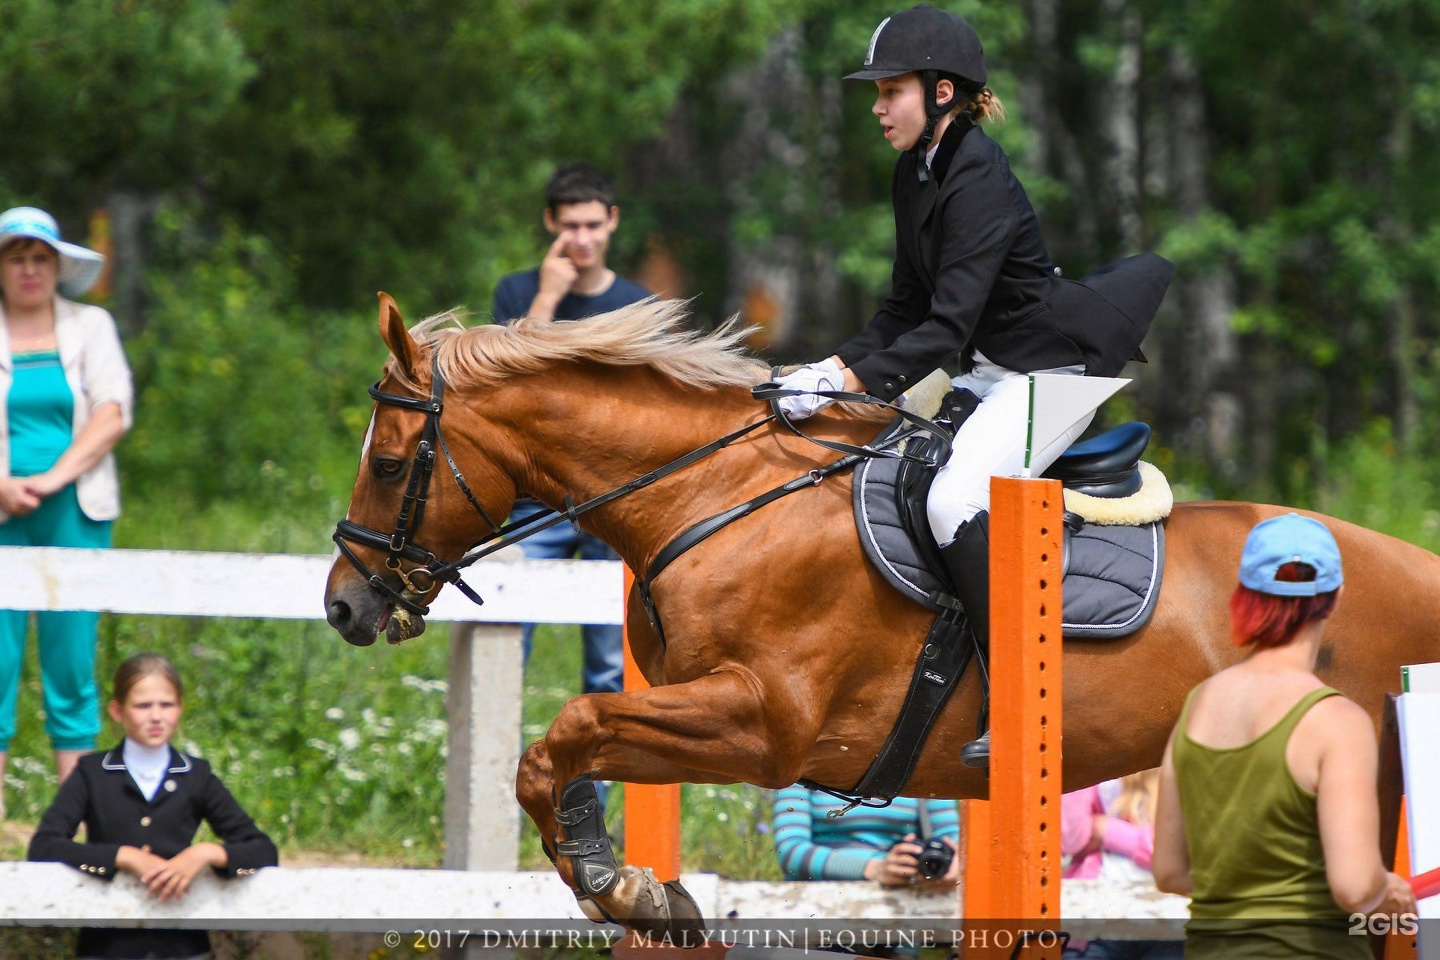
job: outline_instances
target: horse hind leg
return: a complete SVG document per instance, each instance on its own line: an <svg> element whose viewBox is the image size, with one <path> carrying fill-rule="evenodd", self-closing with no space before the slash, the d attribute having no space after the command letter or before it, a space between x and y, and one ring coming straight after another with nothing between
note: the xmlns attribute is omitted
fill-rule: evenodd
<svg viewBox="0 0 1440 960"><path fill-rule="evenodd" d="M703 938L703 918L696 902L678 880L660 883L651 869L631 865L619 866L606 830L592 774L580 774L569 781L561 791L560 803L554 814L562 835L557 845L558 856L569 858L579 907L593 920L619 922L644 934L663 938L680 947L698 946ZM612 916L601 905L601 900L631 905L625 917Z"/></svg>

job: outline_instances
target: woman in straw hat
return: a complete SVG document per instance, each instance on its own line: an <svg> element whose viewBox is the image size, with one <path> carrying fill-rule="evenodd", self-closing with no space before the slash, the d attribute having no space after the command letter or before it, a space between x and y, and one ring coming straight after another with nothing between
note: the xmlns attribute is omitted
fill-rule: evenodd
<svg viewBox="0 0 1440 960"><path fill-rule="evenodd" d="M1163 759L1152 868L1159 889L1192 897L1185 956L1191 958L1281 957L1368 958L1367 938L1353 934L1355 916L1369 913L1414 914L1417 902L1406 881L1382 867L1376 785L1378 761L1375 730L1363 709L1326 685L1315 674L1325 622L1336 605L1343 579L1339 549L1329 530L1316 519L1291 513L1259 522L1244 543L1236 589L1230 601L1233 642L1249 651L1244 659L1196 687L1188 697Z"/></svg>
<svg viewBox="0 0 1440 960"><path fill-rule="evenodd" d="M109 547L112 522L119 513L118 481L112 450L131 422L132 381L113 318L105 309L73 302L94 284L104 263L102 254L62 240L54 217L35 207L17 207L0 214L0 433L0 546ZM65 611L36 614L47 732L56 753L57 774L64 781L82 753L92 750L99 730L98 693L94 674L97 613ZM15 726L16 700L29 614L23 611L0 610L0 788Z"/></svg>

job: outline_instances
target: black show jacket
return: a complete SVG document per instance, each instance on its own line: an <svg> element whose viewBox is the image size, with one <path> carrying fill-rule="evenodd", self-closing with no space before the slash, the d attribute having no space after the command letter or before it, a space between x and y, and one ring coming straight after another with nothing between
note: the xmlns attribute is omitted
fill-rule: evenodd
<svg viewBox="0 0 1440 960"><path fill-rule="evenodd" d="M251 875L259 868L278 865L278 850L212 771L208 762L170 748L170 765L153 800L146 800L124 766L122 744L108 751L86 754L59 790L30 843L28 860L66 863L101 880L111 881L116 873L116 856L120 846L149 847L154 854L168 860L190 846L202 821L208 822L227 852L228 864L215 872L228 877ZM209 950L208 935L202 930L82 929L77 952L84 957L190 957ZM87 826L87 843L78 843L73 839L81 822Z"/></svg>
<svg viewBox="0 0 1440 960"><path fill-rule="evenodd" d="M1114 376L1139 346L1174 268L1154 255L1142 255L1114 266L1125 268L1109 280L1109 288L1139 285L1146 291L1137 310L1119 307L1081 282L1057 278L1032 207L1000 146L975 125L958 118L946 126L927 181L919 181L916 152L907 150L897 162L892 187L896 227L896 250L890 294L867 328L835 351L871 394L890 401L960 353L966 362L977 349L996 364L1022 372L1081 364L1091 375ZM1143 269L1130 269L1132 259Z"/></svg>

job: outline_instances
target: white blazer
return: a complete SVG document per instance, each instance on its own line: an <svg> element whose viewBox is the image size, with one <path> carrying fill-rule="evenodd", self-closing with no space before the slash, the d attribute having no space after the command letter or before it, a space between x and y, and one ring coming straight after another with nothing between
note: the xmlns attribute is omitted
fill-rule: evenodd
<svg viewBox="0 0 1440 960"><path fill-rule="evenodd" d="M113 402L120 406L124 430L131 428L133 412L133 387L131 373L122 348L113 316L102 308L55 297L55 337L65 377L74 397L72 437L78 434L94 411L103 404ZM120 513L118 474L113 451L76 480L79 505L89 518L99 521L114 520ZM0 322L0 476L9 476L10 465L7 402L14 375L6 324ZM0 321L4 319L3 301L0 301ZM9 517L0 510L0 523Z"/></svg>

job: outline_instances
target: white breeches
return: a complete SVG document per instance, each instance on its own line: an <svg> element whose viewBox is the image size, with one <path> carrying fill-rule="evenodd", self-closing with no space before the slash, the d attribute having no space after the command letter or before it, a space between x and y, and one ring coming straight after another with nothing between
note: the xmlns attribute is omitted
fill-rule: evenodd
<svg viewBox="0 0 1440 960"><path fill-rule="evenodd" d="M955 435L951 458L939 471L928 494L927 509L931 530L939 545L952 541L959 526L990 506L990 476L1018 476L1023 471L1029 409L1028 374L1002 368L977 353L975 365L969 373L953 379L952 386L971 390L983 400ZM1031 475L1039 476L1084 432L1095 415L1093 409L1055 441L1031 454ZM1083 375L1084 367L1079 365L1033 372L1051 374Z"/></svg>

